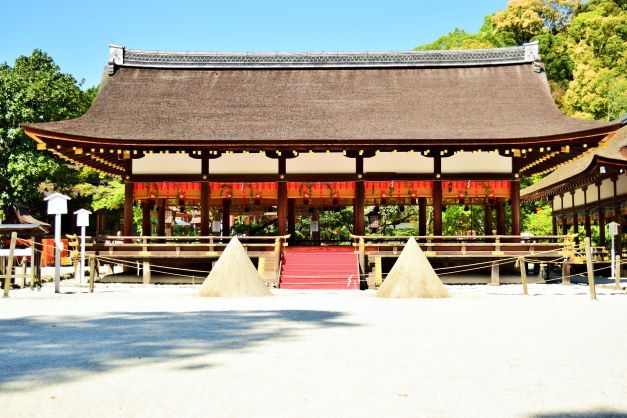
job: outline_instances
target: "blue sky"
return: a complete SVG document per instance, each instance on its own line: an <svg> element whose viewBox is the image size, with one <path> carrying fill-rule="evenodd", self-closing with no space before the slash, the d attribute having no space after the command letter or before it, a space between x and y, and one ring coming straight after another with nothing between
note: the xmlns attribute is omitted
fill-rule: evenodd
<svg viewBox="0 0 627 418"><path fill-rule="evenodd" d="M6 0L0 9L3 15L0 19L0 62L12 62L20 55L30 54L33 49L39 48L49 53L65 72L71 73L78 79L84 79L87 87L98 84L108 56L107 44L114 43L137 49L215 51L351 51L408 50L417 45L429 42L457 27L470 32L478 31L486 15L505 8L507 0L483 0L347 1L335 0L297 1L242 1L232 0L212 1L110 0L103 2L68 0L45 1L33 0L20 1Z"/></svg>

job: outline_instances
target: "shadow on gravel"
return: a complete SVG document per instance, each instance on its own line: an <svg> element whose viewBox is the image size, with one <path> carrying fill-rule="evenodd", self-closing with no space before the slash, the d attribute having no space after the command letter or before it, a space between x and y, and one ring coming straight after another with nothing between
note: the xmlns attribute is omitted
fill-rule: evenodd
<svg viewBox="0 0 627 418"><path fill-rule="evenodd" d="M343 313L324 311L296 310L270 311L222 311L182 313L162 312L118 313L85 318L74 316L59 316L40 318L23 318L0 321L0 391L19 391L47 384L79 379L89 373L106 371L174 358L193 359L200 356L221 352L246 349L265 342L275 342L298 338L299 330L334 327L350 327L356 325L339 321ZM181 370L202 369L212 365L181 366Z"/></svg>
<svg viewBox="0 0 627 418"><path fill-rule="evenodd" d="M614 411L604 410L599 411L583 412L560 412L544 414L534 415L533 418L562 418L566 417L575 418L627 418L627 413Z"/></svg>

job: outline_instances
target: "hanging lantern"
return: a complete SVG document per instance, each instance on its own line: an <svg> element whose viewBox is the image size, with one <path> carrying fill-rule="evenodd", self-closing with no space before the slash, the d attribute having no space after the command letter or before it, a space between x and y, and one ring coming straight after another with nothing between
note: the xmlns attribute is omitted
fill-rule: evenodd
<svg viewBox="0 0 627 418"><path fill-rule="evenodd" d="M153 210L155 208L156 204L156 196L153 194L151 194L149 200L148 199L148 204L150 208L150 210Z"/></svg>
<svg viewBox="0 0 627 418"><path fill-rule="evenodd" d="M178 197L178 203L180 210L180 212L182 212L184 211L185 203L185 198L184 194L180 194Z"/></svg>
<svg viewBox="0 0 627 418"><path fill-rule="evenodd" d="M310 205L311 202L309 194L305 193L304 195L303 193L303 204L308 205Z"/></svg>
<svg viewBox="0 0 627 418"><path fill-rule="evenodd" d="M261 205L261 196L262 195L258 194L255 196L254 203L257 206Z"/></svg>
<svg viewBox="0 0 627 418"><path fill-rule="evenodd" d="M382 193L381 196L381 203L382 205L386 205L387 203L387 195L386 193Z"/></svg>
<svg viewBox="0 0 627 418"><path fill-rule="evenodd" d="M459 204L462 205L464 205L465 201L465 196L464 194L460 192L458 195Z"/></svg>
<svg viewBox="0 0 627 418"><path fill-rule="evenodd" d="M414 193L411 194L410 203L413 205L417 204L417 195Z"/></svg>
<svg viewBox="0 0 627 418"><path fill-rule="evenodd" d="M378 207L375 207L372 211L368 213L367 218L368 216L369 228L373 231L377 231L380 225L380 216L378 211Z"/></svg>
<svg viewBox="0 0 627 418"><path fill-rule="evenodd" d="M335 193L332 198L332 202L334 206L340 205L339 204L339 195L336 193Z"/></svg>

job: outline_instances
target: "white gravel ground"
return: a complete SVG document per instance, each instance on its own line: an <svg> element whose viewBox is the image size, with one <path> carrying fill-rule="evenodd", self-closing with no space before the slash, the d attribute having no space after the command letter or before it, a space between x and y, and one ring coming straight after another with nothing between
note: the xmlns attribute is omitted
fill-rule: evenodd
<svg viewBox="0 0 627 418"><path fill-rule="evenodd" d="M522 296L520 286L447 286L452 298L429 300L392 300L375 298L372 291L323 292L275 290L272 298L217 299L196 297L197 286L164 286L98 285L94 295L68 281L63 283L64 294L55 295L50 284L41 291L17 290L7 299L0 299L0 417L62 417L378 417L467 416L478 417L541 416L627 416L627 294L599 288L599 300L590 302L586 286L530 285L531 296Z"/></svg>

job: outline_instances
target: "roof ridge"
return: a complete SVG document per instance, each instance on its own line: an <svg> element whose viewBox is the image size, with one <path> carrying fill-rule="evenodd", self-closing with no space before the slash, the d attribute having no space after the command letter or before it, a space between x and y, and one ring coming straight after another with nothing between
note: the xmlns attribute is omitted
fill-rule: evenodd
<svg viewBox="0 0 627 418"><path fill-rule="evenodd" d="M207 69L216 68L311 68L380 67L443 67L499 65L539 62L539 45L536 41L519 46L512 47L458 50L394 51L334 52L218 52L166 51L130 49L117 45L109 45L109 67L113 73L117 67L176 68L182 69L201 68Z"/></svg>

